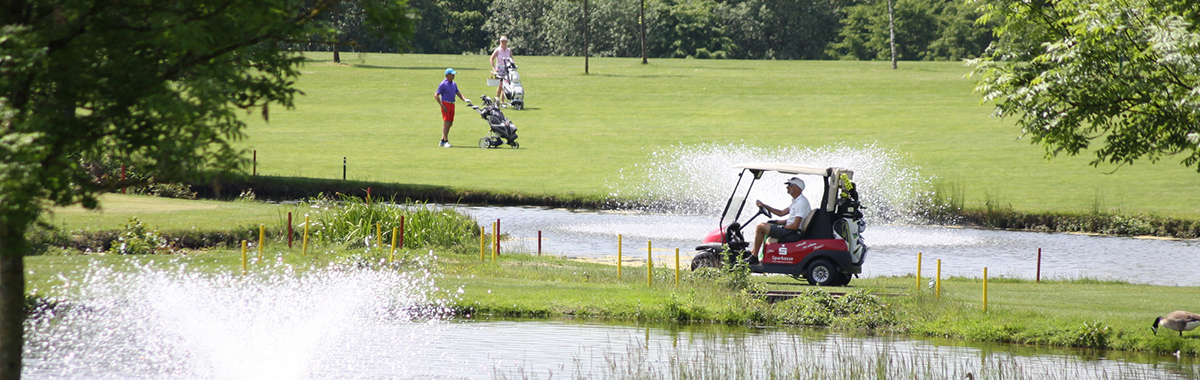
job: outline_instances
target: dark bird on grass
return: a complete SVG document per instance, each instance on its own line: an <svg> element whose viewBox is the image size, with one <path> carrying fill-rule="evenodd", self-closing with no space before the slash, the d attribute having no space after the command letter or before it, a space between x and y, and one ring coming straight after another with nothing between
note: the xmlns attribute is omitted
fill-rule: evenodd
<svg viewBox="0 0 1200 380"><path fill-rule="evenodd" d="M1183 331L1190 331L1200 326L1200 314L1193 313L1185 311L1175 311L1168 314L1164 317L1161 316L1156 319L1151 327L1156 336L1158 327L1161 326L1171 330L1178 331L1181 337Z"/></svg>

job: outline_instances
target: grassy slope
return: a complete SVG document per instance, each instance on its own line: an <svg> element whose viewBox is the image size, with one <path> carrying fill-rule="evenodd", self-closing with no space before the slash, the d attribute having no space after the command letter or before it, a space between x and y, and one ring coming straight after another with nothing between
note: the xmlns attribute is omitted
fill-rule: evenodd
<svg viewBox="0 0 1200 380"><path fill-rule="evenodd" d="M444 67L456 67L461 91L471 99L495 91L484 86L486 57L367 54L347 67L329 64L327 54L314 53L298 85L306 93L291 111L272 110L270 124L254 116L243 147L258 151L258 172L273 175L340 179L342 157L349 157L348 178L540 194L604 195L621 170L646 161L651 152L676 146L716 142L771 147L787 144L815 147L838 143L854 146L871 143L901 152L924 173L964 188L968 207L979 207L989 198L1025 211L1089 211L1098 200L1105 211L1142 212L1193 218L1200 216L1200 175L1170 160L1156 164L1142 163L1107 174L1114 167L1091 168L1086 157L1062 157L1046 162L1043 150L1021 139L1011 122L990 117L991 108L980 104L963 64L942 62L904 62L894 71L884 62L656 60L641 66L636 59L592 58L590 75L583 75L581 59L568 57L520 57L529 110L507 112L520 128L522 149L481 150L474 145L487 129L483 120L461 104L451 139L457 147L445 150L436 146L441 120L431 97Z"/></svg>
<svg viewBox="0 0 1200 380"><path fill-rule="evenodd" d="M184 200L135 195L105 194L100 199L101 209L96 211L86 210L78 206L55 209L50 219L51 223L65 231L81 230L118 230L132 217L137 217L148 227L166 231L198 230L203 231L224 231L237 227L264 224L272 228L285 227L288 212L293 212L294 226L302 223L305 216L304 210L292 205L279 205L256 202L236 202L197 200Z"/></svg>

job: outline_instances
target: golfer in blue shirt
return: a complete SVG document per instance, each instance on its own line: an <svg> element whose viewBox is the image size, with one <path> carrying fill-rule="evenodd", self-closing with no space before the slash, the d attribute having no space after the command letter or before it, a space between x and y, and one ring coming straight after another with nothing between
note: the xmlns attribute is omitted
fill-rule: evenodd
<svg viewBox="0 0 1200 380"><path fill-rule="evenodd" d="M448 140L448 132L454 122L455 108L455 97L465 100L454 81L456 71L450 67L445 70L445 79L439 85L435 94L435 99L441 107L443 122L442 135L439 146L447 148L452 147Z"/></svg>

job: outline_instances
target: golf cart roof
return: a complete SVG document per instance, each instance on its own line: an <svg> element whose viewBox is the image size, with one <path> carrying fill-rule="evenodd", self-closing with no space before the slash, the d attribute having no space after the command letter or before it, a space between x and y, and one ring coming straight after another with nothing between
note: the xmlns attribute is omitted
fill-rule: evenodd
<svg viewBox="0 0 1200 380"><path fill-rule="evenodd" d="M740 163L733 166L735 167L757 171L773 171L788 174L812 175L827 176L830 172L828 167L822 167L790 164L770 163Z"/></svg>

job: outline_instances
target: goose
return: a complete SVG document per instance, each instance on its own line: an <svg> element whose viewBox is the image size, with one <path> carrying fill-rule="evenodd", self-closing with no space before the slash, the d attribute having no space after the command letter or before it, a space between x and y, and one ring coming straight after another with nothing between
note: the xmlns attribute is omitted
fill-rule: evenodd
<svg viewBox="0 0 1200 380"><path fill-rule="evenodd" d="M1168 314L1164 317L1161 316L1156 319L1151 327L1156 336L1158 327L1161 326L1171 330L1178 331L1181 337L1183 331L1190 331L1200 326L1200 314L1197 314L1185 311L1175 311Z"/></svg>

